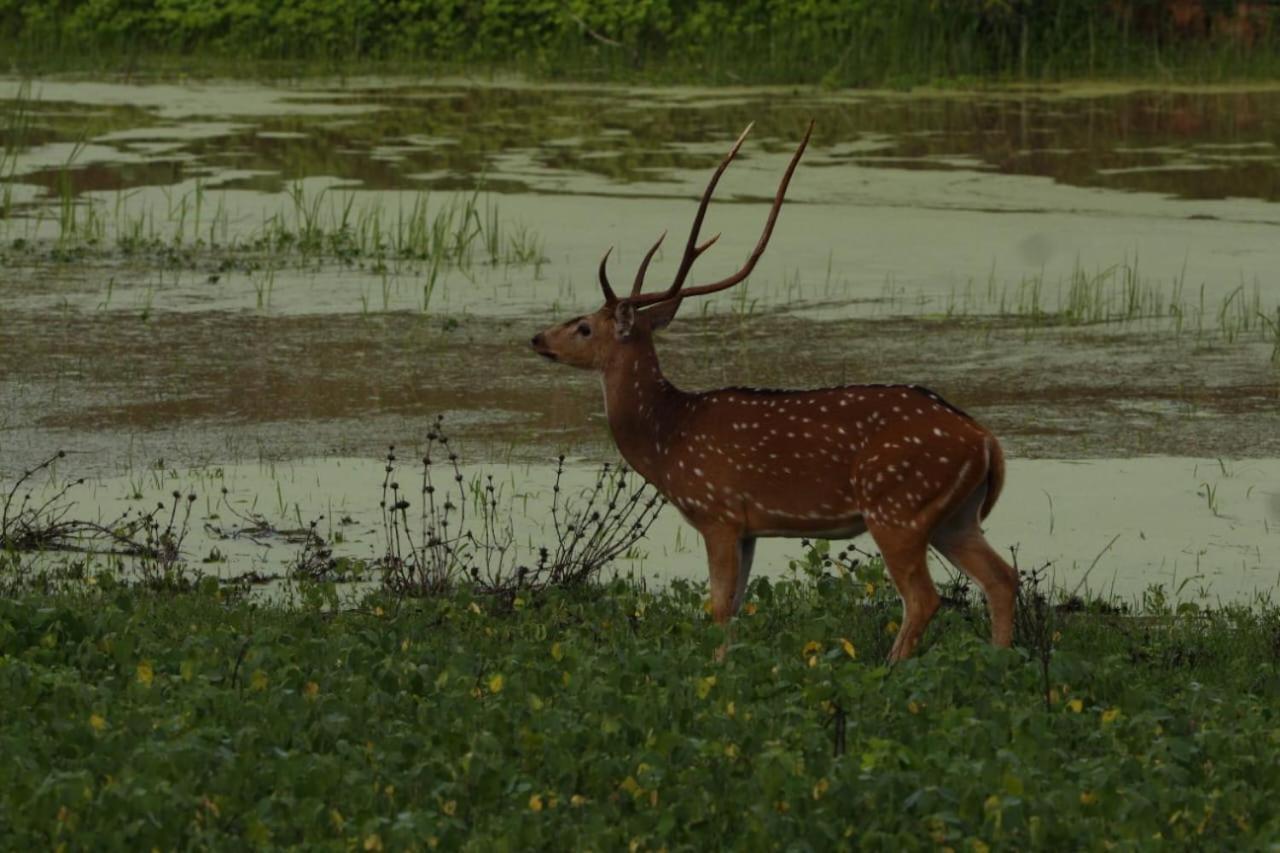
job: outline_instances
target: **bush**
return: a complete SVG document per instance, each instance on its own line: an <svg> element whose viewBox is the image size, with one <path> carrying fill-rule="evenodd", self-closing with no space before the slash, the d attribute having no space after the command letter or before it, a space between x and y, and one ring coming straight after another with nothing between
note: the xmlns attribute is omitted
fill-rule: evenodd
<svg viewBox="0 0 1280 853"><path fill-rule="evenodd" d="M1166 4L1149 0L1061 0L1036 4L1022 0L749 0L745 1L595 0L393 0L0 0L0 42L21 65L42 67L62 59L70 65L135 63L155 54L204 59L317 62L342 69L357 63L388 63L396 70L445 70L485 65L587 77L658 76L693 82L823 82L831 85L922 80L969 75L1036 77L1160 70L1163 75L1182 61L1207 74L1273 70L1276 47L1275 6L1201 3L1189 24Z"/></svg>

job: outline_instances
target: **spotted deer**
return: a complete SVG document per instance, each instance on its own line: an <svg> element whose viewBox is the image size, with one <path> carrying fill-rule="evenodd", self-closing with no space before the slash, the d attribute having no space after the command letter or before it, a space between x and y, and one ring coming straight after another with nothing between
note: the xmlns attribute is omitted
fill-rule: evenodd
<svg viewBox="0 0 1280 853"><path fill-rule="evenodd" d="M895 661L910 656L941 602L926 565L930 545L980 584L990 608L993 643L1006 647L1011 641L1018 575L987 542L980 526L997 500L1004 478L1003 454L996 437L971 417L926 388L912 385L855 385L807 390L769 390L739 387L686 393L664 378L654 346L654 333L670 324L684 299L725 290L748 277L767 246L792 176L813 132L812 122L782 177L761 236L744 265L727 279L685 288L692 265L720 236L698 243L700 229L715 187L752 127L745 129L709 179L671 285L659 292L642 293L647 268L664 239L665 231L642 258L629 296L618 298L605 270L611 249L600 262L598 276L605 300L601 309L543 330L532 339L533 350L550 360L600 372L608 423L617 447L630 466L665 496L702 535L708 557L712 614L717 623L727 624L743 602L758 537L850 538L869 531L903 602L904 617L888 658Z"/></svg>

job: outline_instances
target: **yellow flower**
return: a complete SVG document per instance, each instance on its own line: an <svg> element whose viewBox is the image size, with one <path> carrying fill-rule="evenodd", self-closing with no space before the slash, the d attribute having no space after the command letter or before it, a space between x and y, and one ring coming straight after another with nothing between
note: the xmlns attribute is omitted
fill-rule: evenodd
<svg viewBox="0 0 1280 853"><path fill-rule="evenodd" d="M699 699L706 699L710 692L716 683L716 676L713 675L698 679L696 686L696 692Z"/></svg>
<svg viewBox="0 0 1280 853"><path fill-rule="evenodd" d="M1081 805L1089 806L1095 804L1098 800L1097 794L1089 790L1085 790L1080 793L1079 798Z"/></svg>
<svg viewBox="0 0 1280 853"><path fill-rule="evenodd" d="M975 853L989 853L990 846L981 840L979 839L972 839L970 842L970 849Z"/></svg>
<svg viewBox="0 0 1280 853"><path fill-rule="evenodd" d="M446 816L452 816L456 813L457 807L456 800L450 799L442 804L442 810Z"/></svg>
<svg viewBox="0 0 1280 853"><path fill-rule="evenodd" d="M730 743L724 747L724 753L727 758L735 760L739 753L739 750L736 744Z"/></svg>
<svg viewBox="0 0 1280 853"><path fill-rule="evenodd" d="M900 626L896 621L890 620L885 626L885 633L889 635L895 635L899 630Z"/></svg>
<svg viewBox="0 0 1280 853"><path fill-rule="evenodd" d="M339 810L335 808L330 811L329 816L330 822L336 832L342 832L346 822L346 820Z"/></svg>
<svg viewBox="0 0 1280 853"><path fill-rule="evenodd" d="M319 693L319 685L313 681L308 681L304 687L303 692L306 698L311 701L315 701Z"/></svg>
<svg viewBox="0 0 1280 853"><path fill-rule="evenodd" d="M490 692L496 694L502 692L504 685L504 678L502 674L498 673L491 676L488 680L487 685Z"/></svg>
<svg viewBox="0 0 1280 853"><path fill-rule="evenodd" d="M870 597L874 596L876 589L876 585L870 581L864 582L864 593L866 597Z"/></svg>
<svg viewBox="0 0 1280 853"><path fill-rule="evenodd" d="M254 671L251 677L251 688L255 691L260 692L266 690L268 683L268 676L264 670L259 669Z"/></svg>
<svg viewBox="0 0 1280 853"><path fill-rule="evenodd" d="M1067 708L1074 713L1081 713L1083 709L1083 703L1081 699L1076 698L1068 701L1067 704Z"/></svg>
<svg viewBox="0 0 1280 853"><path fill-rule="evenodd" d="M840 638L841 646L845 654L852 659L856 659L857 655L856 649L852 642L846 638Z"/></svg>
<svg viewBox="0 0 1280 853"><path fill-rule="evenodd" d="M829 782L825 777L820 779L814 785L812 789L812 796L814 800L818 800L822 798L829 789Z"/></svg>
<svg viewBox="0 0 1280 853"><path fill-rule="evenodd" d="M914 715L919 714L922 708L920 704L913 700L908 702L907 708L909 712Z"/></svg>
<svg viewBox="0 0 1280 853"><path fill-rule="evenodd" d="M383 851L383 843L379 835L375 833L369 836L364 839L363 848L366 851Z"/></svg>
<svg viewBox="0 0 1280 853"><path fill-rule="evenodd" d="M758 608L756 602L750 602L745 605L744 610L747 616L751 616L756 615Z"/></svg>
<svg viewBox="0 0 1280 853"><path fill-rule="evenodd" d="M1120 713L1119 709L1112 707L1103 711L1101 715L1101 723L1104 725L1108 725L1114 722L1119 717Z"/></svg>
<svg viewBox="0 0 1280 853"><path fill-rule="evenodd" d="M90 716L89 723L92 729L96 732L103 732L107 726L107 720L102 716L95 713Z"/></svg>
<svg viewBox="0 0 1280 853"><path fill-rule="evenodd" d="M563 650L561 645L558 641L551 645L550 653L554 661L560 661L563 657Z"/></svg>
<svg viewBox="0 0 1280 853"><path fill-rule="evenodd" d="M481 615L482 613L481 609L476 602L472 601L469 605L468 609L475 615Z"/></svg>
<svg viewBox="0 0 1280 853"><path fill-rule="evenodd" d="M736 716L736 707L735 702L729 701L726 706L725 712L728 717L732 718Z"/></svg>
<svg viewBox="0 0 1280 853"><path fill-rule="evenodd" d="M586 798L579 794L573 794L570 799L570 805L574 807L580 807L586 804L587 800Z"/></svg>
<svg viewBox="0 0 1280 853"><path fill-rule="evenodd" d="M803 657L808 657L822 650L822 644L815 640L811 640L804 645L802 652Z"/></svg>
<svg viewBox="0 0 1280 853"><path fill-rule="evenodd" d="M384 615L384 610L379 606L375 606L373 610L373 616L380 618ZM378 844L381 845L381 842L379 838ZM371 836L372 838L376 838L379 836ZM366 845L370 842L366 841ZM379 845L379 849L381 849Z"/></svg>
<svg viewBox="0 0 1280 853"><path fill-rule="evenodd" d="M144 660L138 663L136 669L136 681L143 686L148 688L152 685L154 677L154 672L151 662Z"/></svg>
<svg viewBox="0 0 1280 853"><path fill-rule="evenodd" d="M531 795L528 802L529 807L531 811L538 812L542 811L544 807L542 796L536 793Z"/></svg>

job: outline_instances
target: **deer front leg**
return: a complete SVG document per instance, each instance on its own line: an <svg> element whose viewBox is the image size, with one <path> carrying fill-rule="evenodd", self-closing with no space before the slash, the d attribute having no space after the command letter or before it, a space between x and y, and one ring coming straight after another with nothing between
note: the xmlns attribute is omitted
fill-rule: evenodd
<svg viewBox="0 0 1280 853"><path fill-rule="evenodd" d="M739 563L738 576L735 595L732 606L732 612L735 616L741 609L744 603L753 561L756 543L756 539L752 537L745 537L738 540L739 550Z"/></svg>
<svg viewBox="0 0 1280 853"><path fill-rule="evenodd" d="M715 622L726 629L741 603L739 592L743 556L740 537L735 530L723 526L701 530L706 545L710 582L711 613ZM727 653L729 640L728 636L716 653L716 660L722 660Z"/></svg>

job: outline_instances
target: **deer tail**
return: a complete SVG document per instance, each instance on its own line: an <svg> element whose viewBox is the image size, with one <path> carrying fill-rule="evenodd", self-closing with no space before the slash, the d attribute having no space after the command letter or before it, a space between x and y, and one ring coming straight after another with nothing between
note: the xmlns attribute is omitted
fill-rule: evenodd
<svg viewBox="0 0 1280 853"><path fill-rule="evenodd" d="M987 489L986 495L980 510L979 519L984 520L993 508L1003 488L1005 475L1005 465L1003 452L998 440L993 436L988 436L986 440L986 446L988 458Z"/></svg>

